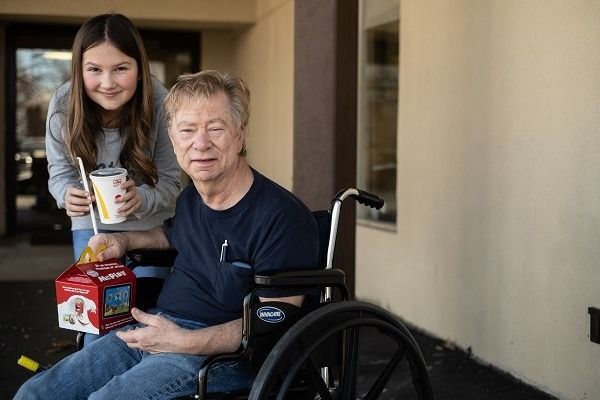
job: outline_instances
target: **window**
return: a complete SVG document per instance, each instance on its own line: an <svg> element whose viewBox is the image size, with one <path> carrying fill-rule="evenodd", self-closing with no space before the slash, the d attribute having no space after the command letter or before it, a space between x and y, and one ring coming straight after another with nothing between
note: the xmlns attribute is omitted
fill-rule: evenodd
<svg viewBox="0 0 600 400"><path fill-rule="evenodd" d="M361 1L361 13L359 29L360 35L359 39L358 152L358 177L359 187L385 198L385 207L379 211L358 207L359 218L392 224L396 223L396 176L397 156L396 141L397 133L399 58L399 0L394 0Z"/></svg>

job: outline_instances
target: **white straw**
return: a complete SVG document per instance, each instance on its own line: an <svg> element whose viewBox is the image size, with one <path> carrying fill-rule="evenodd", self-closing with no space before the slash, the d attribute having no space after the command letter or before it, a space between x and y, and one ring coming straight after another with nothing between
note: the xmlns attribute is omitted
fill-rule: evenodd
<svg viewBox="0 0 600 400"><path fill-rule="evenodd" d="M76 157L79 163L79 166L84 188L89 194L90 192L83 163L81 158L80 157ZM93 226L94 234L98 234L98 230L96 222L94 210L93 205L91 202L89 205L90 214Z"/></svg>

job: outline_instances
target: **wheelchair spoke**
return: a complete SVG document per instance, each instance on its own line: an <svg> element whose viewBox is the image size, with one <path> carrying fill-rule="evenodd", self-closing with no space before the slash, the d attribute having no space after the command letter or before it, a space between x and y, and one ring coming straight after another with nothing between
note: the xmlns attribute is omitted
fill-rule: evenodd
<svg viewBox="0 0 600 400"><path fill-rule="evenodd" d="M275 400L283 400L292 397L296 399L300 398L304 400L313 400L318 393L320 400L333 400L328 387L320 373L320 368L312 355L310 351L303 351L305 348L301 342L295 352L294 361L290 364L286 364L284 368L287 372L280 385L272 385L277 393ZM304 393L297 398L299 385L301 385L300 389ZM301 354L306 354L306 357L302 357Z"/></svg>
<svg viewBox="0 0 600 400"><path fill-rule="evenodd" d="M349 329L346 333L346 350L344 353L344 359L343 361L341 394L343 399L356 399L356 385L358 365L358 358L354 355L358 354L358 342L360 334L360 329L356 328L357 329Z"/></svg>
<svg viewBox="0 0 600 400"><path fill-rule="evenodd" d="M319 395L321 400L332 400L332 398L328 387L324 381L319 371L320 369L312 356L307 360L306 366L307 378L310 383L311 388Z"/></svg>
<svg viewBox="0 0 600 400"><path fill-rule="evenodd" d="M402 347L397 350L392 358L386 366L369 391L363 400L369 400L378 398L382 392L386 384L399 363L404 357L406 352L406 348Z"/></svg>

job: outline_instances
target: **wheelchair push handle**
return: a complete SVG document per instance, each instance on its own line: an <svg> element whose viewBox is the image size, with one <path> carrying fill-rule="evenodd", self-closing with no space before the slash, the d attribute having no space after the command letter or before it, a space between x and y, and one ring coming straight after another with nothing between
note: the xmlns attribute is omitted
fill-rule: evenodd
<svg viewBox="0 0 600 400"><path fill-rule="evenodd" d="M384 205L384 200L378 196L362 190L354 188L348 188L338 192L332 200L331 205L331 223L329 240L327 254L326 269L332 268L333 258L337 233L337 230L342 202L349 197L364 205L368 206L372 208L379 209Z"/></svg>
<svg viewBox="0 0 600 400"><path fill-rule="evenodd" d="M354 195L352 196L355 200L361 204L378 210L382 208L384 204L384 200L378 196L374 194L364 191L357 189L359 193L358 195Z"/></svg>
<svg viewBox="0 0 600 400"><path fill-rule="evenodd" d="M356 201L361 204L378 210L382 208L384 204L384 200L380 197L376 195L360 189L350 188L352 189L343 189L337 193L332 201L333 204L337 202L342 202L345 198L350 197Z"/></svg>

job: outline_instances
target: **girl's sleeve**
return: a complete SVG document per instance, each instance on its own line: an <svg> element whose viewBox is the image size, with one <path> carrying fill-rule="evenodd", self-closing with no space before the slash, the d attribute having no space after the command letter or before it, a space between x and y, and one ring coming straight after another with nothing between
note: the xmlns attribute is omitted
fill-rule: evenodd
<svg viewBox="0 0 600 400"><path fill-rule="evenodd" d="M65 150L65 145L63 136L66 129L66 113L58 107L58 89L53 95L49 104L46 122L46 131L45 142L49 176L48 189L56 201L59 208L65 208L65 195L68 188L72 186L81 186L78 172L71 164Z"/></svg>

